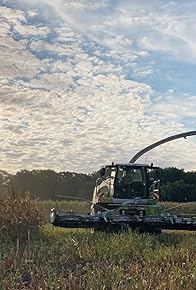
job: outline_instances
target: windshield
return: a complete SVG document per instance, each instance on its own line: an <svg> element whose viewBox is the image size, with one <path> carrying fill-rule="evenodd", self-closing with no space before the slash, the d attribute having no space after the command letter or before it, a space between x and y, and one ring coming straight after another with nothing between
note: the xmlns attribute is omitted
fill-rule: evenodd
<svg viewBox="0 0 196 290"><path fill-rule="evenodd" d="M115 181L115 185L114 196L115 198L126 199L131 199L137 197L145 198L146 194L146 171L145 167L142 167L134 168L130 166L121 166L123 167L118 167L118 169Z"/></svg>

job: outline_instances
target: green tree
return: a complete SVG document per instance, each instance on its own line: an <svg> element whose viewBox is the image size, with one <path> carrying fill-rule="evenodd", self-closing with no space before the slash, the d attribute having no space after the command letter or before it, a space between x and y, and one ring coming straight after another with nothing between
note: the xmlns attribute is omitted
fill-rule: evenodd
<svg viewBox="0 0 196 290"><path fill-rule="evenodd" d="M187 184L182 180L176 180L178 181L171 182L167 182L167 184L163 185L161 189L161 200L164 201L170 201L183 202L194 201L196 197L196 185L194 184Z"/></svg>

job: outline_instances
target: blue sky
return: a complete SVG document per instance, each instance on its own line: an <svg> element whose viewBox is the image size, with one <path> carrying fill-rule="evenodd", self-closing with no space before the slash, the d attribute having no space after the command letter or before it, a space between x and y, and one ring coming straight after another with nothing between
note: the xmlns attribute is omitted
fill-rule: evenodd
<svg viewBox="0 0 196 290"><path fill-rule="evenodd" d="M20 0L12 1L0 0L0 124L1 133L0 140L1 150L0 154L1 160L0 168L12 172L22 169L45 168L83 172L91 172L97 170L102 164L118 161L126 162L140 149L164 137L181 132L195 130L196 112L196 86L194 78L196 71L196 1L146 1L40 0ZM152 162L160 166L175 166L189 170L196 170L196 137L192 137L187 140L179 140L160 147L143 156L141 162Z"/></svg>

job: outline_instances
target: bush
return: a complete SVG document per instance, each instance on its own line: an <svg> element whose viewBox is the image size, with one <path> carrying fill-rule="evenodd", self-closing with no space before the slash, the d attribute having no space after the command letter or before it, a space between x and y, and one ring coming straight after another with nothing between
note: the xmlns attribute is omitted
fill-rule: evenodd
<svg viewBox="0 0 196 290"><path fill-rule="evenodd" d="M18 240L23 241L27 240L34 234L38 233L39 226L41 221L40 216L38 204L38 200L31 200L28 193L22 196L20 194L16 194L12 192L0 199L0 236L5 240L9 239L14 242L18 239Z"/></svg>

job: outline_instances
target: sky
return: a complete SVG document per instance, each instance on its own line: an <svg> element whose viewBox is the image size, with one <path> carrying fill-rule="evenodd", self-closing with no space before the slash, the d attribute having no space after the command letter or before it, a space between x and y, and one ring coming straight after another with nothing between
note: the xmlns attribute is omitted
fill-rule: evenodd
<svg viewBox="0 0 196 290"><path fill-rule="evenodd" d="M137 151L160 139L182 132L196 130L196 84L195 80L196 70L196 4L194 0L182 1L154 0L148 1L136 0L78 0L18 0L14 1L0 0L0 155L0 169L13 173L23 169L52 169L58 171L70 171L90 173L98 170L103 165L113 162L128 162ZM196 170L196 136L185 139L177 140L163 145L143 155L137 162L144 163L153 163L164 168L173 166L187 170Z"/></svg>

